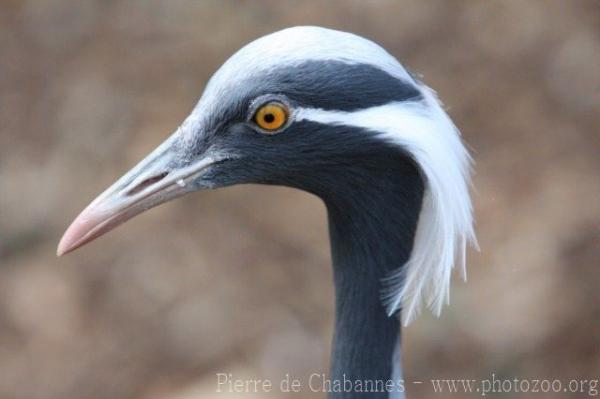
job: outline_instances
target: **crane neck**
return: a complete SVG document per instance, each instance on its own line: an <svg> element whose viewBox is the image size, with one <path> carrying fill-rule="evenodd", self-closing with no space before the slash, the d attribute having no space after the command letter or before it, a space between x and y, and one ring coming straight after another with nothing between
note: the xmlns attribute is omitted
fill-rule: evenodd
<svg viewBox="0 0 600 399"><path fill-rule="evenodd" d="M335 320L330 377L332 381L360 381L364 384L391 381L396 384L403 384L400 369L400 329L399 315L388 316L382 300L382 280L407 262L411 253L424 190L422 180L415 166L403 160L398 162L380 162L383 167L369 170L363 185L355 186L351 182L345 195L337 195L324 199L328 210L328 215L335 289ZM354 386L353 392L329 392L329 399L378 398L404 398L402 393L388 391L361 393L362 388ZM358 169L352 174L356 177L368 172Z"/></svg>

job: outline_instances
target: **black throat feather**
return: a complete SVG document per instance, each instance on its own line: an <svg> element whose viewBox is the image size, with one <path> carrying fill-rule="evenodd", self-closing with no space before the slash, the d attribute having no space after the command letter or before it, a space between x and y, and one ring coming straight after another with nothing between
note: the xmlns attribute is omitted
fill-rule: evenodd
<svg viewBox="0 0 600 399"><path fill-rule="evenodd" d="M360 182L354 190L341 193L325 200L328 212L336 301L335 308L336 312L335 331L332 354L331 379L336 380L384 381L392 379L392 359L395 348L400 339L399 314L389 317L381 300L382 280L403 265L409 258L411 252L424 190L422 180L415 166L400 157L394 160L384 158L379 160L378 171L358 168L354 172ZM388 398L388 392L347 392L337 393L330 393L330 398Z"/></svg>

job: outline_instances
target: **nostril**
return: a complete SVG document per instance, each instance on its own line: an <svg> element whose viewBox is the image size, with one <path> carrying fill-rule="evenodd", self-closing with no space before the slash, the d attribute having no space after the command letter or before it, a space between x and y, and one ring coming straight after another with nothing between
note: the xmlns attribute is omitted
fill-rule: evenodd
<svg viewBox="0 0 600 399"><path fill-rule="evenodd" d="M144 180L134 187L128 191L127 191L126 195L129 196L136 194L140 192L146 188L160 181L165 178L168 174L168 172L164 172L162 173Z"/></svg>

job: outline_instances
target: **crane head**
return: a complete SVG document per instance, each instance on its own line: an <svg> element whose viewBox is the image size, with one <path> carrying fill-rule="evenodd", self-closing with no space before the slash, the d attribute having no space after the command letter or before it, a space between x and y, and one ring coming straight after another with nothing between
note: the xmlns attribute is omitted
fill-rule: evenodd
<svg viewBox="0 0 600 399"><path fill-rule="evenodd" d="M377 163L377 157L397 157L405 162L408 170L414 166L427 187L416 241L422 234L421 243L415 241L415 273L405 278L403 299L411 295L419 300L423 292L432 291L436 308L448 293L435 276L445 273L473 237L470 200L468 194L470 158L462 143L458 132L439 104L433 92L402 67L398 61L377 44L353 34L315 27L296 27L273 33L248 44L231 57L211 78L200 100L179 128L161 145L99 196L73 221L60 242L56 253L63 255L95 239L143 211L191 192L243 183L275 184L304 189L325 199L341 190L358 190L360 185L347 170L362 164L367 168ZM443 238L442 249L428 254L427 241ZM389 299L390 312L400 306L401 296L396 294ZM437 275L423 276L427 270Z"/></svg>

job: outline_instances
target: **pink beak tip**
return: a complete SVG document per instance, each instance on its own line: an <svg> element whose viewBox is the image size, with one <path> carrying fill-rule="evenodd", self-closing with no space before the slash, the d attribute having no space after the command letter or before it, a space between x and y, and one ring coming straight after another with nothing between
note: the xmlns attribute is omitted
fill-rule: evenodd
<svg viewBox="0 0 600 399"><path fill-rule="evenodd" d="M56 256L59 257L60 257L66 254L71 251L71 249L65 240L63 235L63 237L59 243L56 252Z"/></svg>
<svg viewBox="0 0 600 399"><path fill-rule="evenodd" d="M92 229L101 221L97 218L91 217L89 210L87 208L78 216L75 219L67 229L63 235L57 247L56 255L59 257L75 250L90 240L87 236L88 236Z"/></svg>
<svg viewBox="0 0 600 399"><path fill-rule="evenodd" d="M75 229L74 228L76 223L78 220L77 218L69 227L65 232L62 237L59 243L55 254L59 257L68 253L75 249L75 245L77 241L77 237L73 234Z"/></svg>

